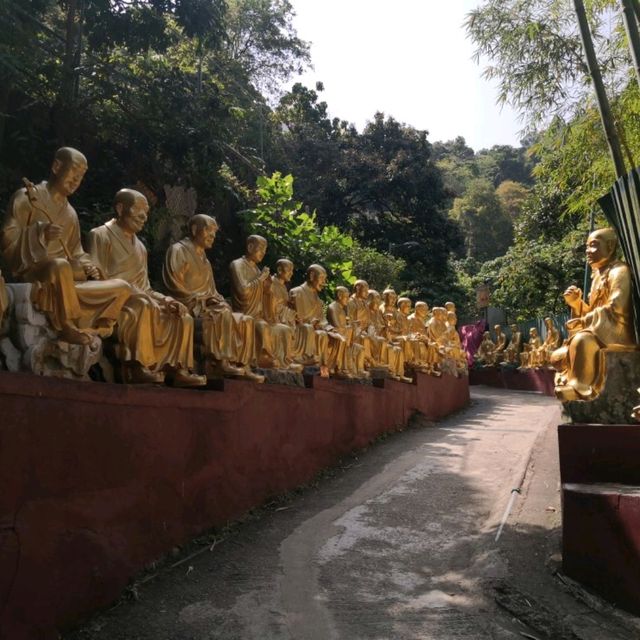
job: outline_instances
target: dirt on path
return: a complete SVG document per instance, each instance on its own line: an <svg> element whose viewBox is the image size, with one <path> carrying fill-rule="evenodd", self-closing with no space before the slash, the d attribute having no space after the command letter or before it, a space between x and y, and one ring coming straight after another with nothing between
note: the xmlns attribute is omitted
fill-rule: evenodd
<svg viewBox="0 0 640 640"><path fill-rule="evenodd" d="M436 425L417 418L409 429L380 441L298 496L235 527L220 543L213 534L194 556L193 546L165 565L155 578L135 587L138 598L96 616L82 628L63 636L68 640L432 640L509 640L514 638L604 640L640 638L638 621L590 596L558 573L560 499L555 426L560 422L560 405L544 396L475 387L471 408ZM494 538L511 496L514 504L498 542Z"/></svg>

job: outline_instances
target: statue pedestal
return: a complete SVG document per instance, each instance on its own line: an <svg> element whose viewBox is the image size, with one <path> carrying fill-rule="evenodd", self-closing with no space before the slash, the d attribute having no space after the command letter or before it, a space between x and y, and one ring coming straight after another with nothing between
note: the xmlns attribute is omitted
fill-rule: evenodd
<svg viewBox="0 0 640 640"><path fill-rule="evenodd" d="M558 427L560 466L562 489L562 544L563 570L570 577L584 584L615 604L640 616L640 508L640 425L563 424Z"/></svg>
<svg viewBox="0 0 640 640"><path fill-rule="evenodd" d="M605 349L604 352L606 376L603 390L595 400L589 401L571 401L563 403L564 410L574 423L606 424L625 424L632 421L631 416L634 406L639 404L636 390L640 385L640 351L617 351Z"/></svg>
<svg viewBox="0 0 640 640"><path fill-rule="evenodd" d="M6 284L10 299L9 311L7 315L8 323L5 328L6 334L0 338L0 349L6 368L10 371L25 371L45 376L85 380L89 379L88 372L91 366L99 362L102 351L102 343L99 337L95 336L90 344L86 346L72 344L59 340L55 331L49 326L46 316L35 308L31 301L32 284Z"/></svg>

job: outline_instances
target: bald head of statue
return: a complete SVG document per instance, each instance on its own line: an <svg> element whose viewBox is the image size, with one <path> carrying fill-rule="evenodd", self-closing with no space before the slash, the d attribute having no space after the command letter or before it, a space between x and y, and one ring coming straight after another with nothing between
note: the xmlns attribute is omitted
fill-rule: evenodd
<svg viewBox="0 0 640 640"><path fill-rule="evenodd" d="M79 151L70 147L61 147L56 152L51 167L49 179L48 183L54 194L57 193L65 197L69 197L77 190L81 183L88 168L88 163L86 157Z"/></svg>
<svg viewBox="0 0 640 640"><path fill-rule="evenodd" d="M128 234L135 234L141 231L145 224L148 218L149 206L147 199L142 193L132 189L125 188L118 191L114 197L113 206L116 216L117 224Z"/></svg>
<svg viewBox="0 0 640 640"><path fill-rule="evenodd" d="M617 234L613 228L603 228L595 231L590 234L587 240L586 247L586 258L591 267L596 269L600 269L608 264L615 256L618 244Z"/></svg>

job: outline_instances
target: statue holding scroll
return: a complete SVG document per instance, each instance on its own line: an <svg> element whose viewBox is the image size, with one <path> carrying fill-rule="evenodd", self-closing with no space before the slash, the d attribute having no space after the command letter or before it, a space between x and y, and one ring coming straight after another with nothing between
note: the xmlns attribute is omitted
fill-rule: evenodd
<svg viewBox="0 0 640 640"><path fill-rule="evenodd" d="M262 383L265 378L252 372L250 368L254 355L255 328L252 317L239 313L235 313L217 290L212 267L206 255L206 250L213 246L218 229L217 220L207 215L199 214L192 217L189 222L189 235L169 248L166 254L163 272L163 279L168 292L177 300L186 306L191 314L201 325L201 349L206 362L205 368L208 376L240 377Z"/></svg>
<svg viewBox="0 0 640 640"><path fill-rule="evenodd" d="M614 229L595 230L587 239L586 248L587 260L593 270L591 291L587 302L582 297L582 292L577 286L570 286L564 293L564 298L571 310L572 317L566 324L569 336L563 346L551 353L550 362L557 372L555 393L561 401L580 400L591 400L600 393L605 380L603 349L633 349L636 343L632 323L631 276L627 265L616 259L617 239Z"/></svg>
<svg viewBox="0 0 640 640"><path fill-rule="evenodd" d="M165 380L180 388L206 385L206 377L192 374L194 322L186 307L175 299L153 290L148 277L146 249L136 234L142 230L148 218L149 205L144 195L132 189L121 189L116 195L114 201L115 218L103 225L92 230L89 235L90 255L106 276L121 278L129 282L133 289L133 293L126 302L118 319L115 350L117 359L122 365L122 381L134 383L159 383Z"/></svg>
<svg viewBox="0 0 640 640"><path fill-rule="evenodd" d="M43 312L61 340L72 344L90 345L94 335L109 336L122 308L133 289L123 280L107 279L81 246L80 229L76 212L68 200L80 185L88 167L86 156L74 149L65 146L56 152L51 168L49 179L35 186L25 180L27 187L17 191L10 201L0 236L0 248L3 257L13 276L19 281L33 283L31 297L36 308Z"/></svg>

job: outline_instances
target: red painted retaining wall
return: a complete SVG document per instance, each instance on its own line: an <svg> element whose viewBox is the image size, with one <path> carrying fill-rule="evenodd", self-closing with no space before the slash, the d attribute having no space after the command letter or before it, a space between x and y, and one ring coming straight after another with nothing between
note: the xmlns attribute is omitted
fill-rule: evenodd
<svg viewBox="0 0 640 640"><path fill-rule="evenodd" d="M471 385L483 385L513 390L532 391L540 393L554 397L554 383L555 371L548 369L530 369L520 370L508 367L487 367L469 370L469 380Z"/></svg>
<svg viewBox="0 0 640 640"><path fill-rule="evenodd" d="M563 528L562 537L563 569L567 575L583 583L618 606L640 615L640 486L640 425L595 425L565 424L558 427L563 506Z"/></svg>
<svg viewBox="0 0 640 640"><path fill-rule="evenodd" d="M467 405L469 400L468 378L436 378L419 374L414 385L385 380L382 388L315 378L311 389L226 381L224 391L200 391L85 383L0 372L0 639L57 638L57 630L115 599L131 578L153 560L205 530L227 523L273 496L297 487L350 451L362 447L382 433L404 426L415 411L437 420Z"/></svg>

